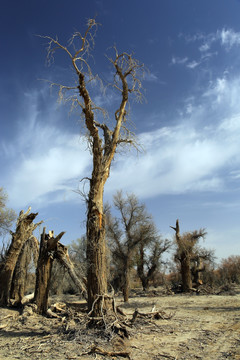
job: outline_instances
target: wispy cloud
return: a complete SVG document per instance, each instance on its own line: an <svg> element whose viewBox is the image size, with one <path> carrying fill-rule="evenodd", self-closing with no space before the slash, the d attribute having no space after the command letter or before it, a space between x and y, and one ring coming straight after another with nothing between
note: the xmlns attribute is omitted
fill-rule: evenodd
<svg viewBox="0 0 240 360"><path fill-rule="evenodd" d="M26 206L36 203L40 206L44 203L63 201L64 198L71 196L72 189L76 189L78 181L85 176L90 163L90 156L88 151L86 151L87 146L83 138L79 135L75 135L65 130L55 126L46 120L44 123L38 120L38 113L34 104L36 98L32 97L26 102L30 107L32 111L27 111L28 117L20 121L19 131L16 136L12 141L7 143L3 141L0 144L3 151L3 157L5 164L5 171L2 180L8 192L11 205L15 207Z"/></svg>
<svg viewBox="0 0 240 360"><path fill-rule="evenodd" d="M240 44L240 32L236 32L232 29L225 29L225 28L217 32L216 38L219 38L221 42L221 45L227 48L228 49L232 48L234 46L239 46Z"/></svg>
<svg viewBox="0 0 240 360"><path fill-rule="evenodd" d="M154 74L150 72L147 72L144 77L145 80L151 82L158 82L159 80L157 76L157 75Z"/></svg>
<svg viewBox="0 0 240 360"><path fill-rule="evenodd" d="M233 174L239 174L240 161L239 150L240 118L240 106L236 95L240 90L240 80L217 79L214 84L210 84L209 90L204 93L196 106L193 102L188 109L186 119L179 125L162 128L150 133L141 134L140 141L144 144L146 152L137 157L133 155L118 160L113 170L107 186L108 191L112 192L118 183L124 190L133 191L142 197L156 196L160 194L168 194L205 191L224 191L229 188L229 171ZM206 122L211 106L215 122Z"/></svg>
<svg viewBox="0 0 240 360"><path fill-rule="evenodd" d="M193 69L197 67L214 56L218 55L218 51L216 51L216 45L218 45L225 51L229 51L235 47L240 46L240 32L237 32L230 28L222 28L224 29L219 29L215 32L209 33L210 34L199 33L192 35L188 35L180 34L180 38L184 38L187 43L198 43L198 49L200 53L198 59L190 60L189 56L184 58L172 57L171 64L175 65L176 64L184 65L188 68ZM213 51L212 49L215 44L215 48Z"/></svg>
<svg viewBox="0 0 240 360"><path fill-rule="evenodd" d="M181 58L173 56L171 62L171 64L175 65L178 64L183 65L181 64L186 64L188 60L188 57Z"/></svg>
<svg viewBox="0 0 240 360"><path fill-rule="evenodd" d="M144 147L145 151L137 156L134 151L126 156L116 157L111 170L111 175L106 186L106 194L110 195L120 188L129 191L133 191L142 198L151 197L161 194L168 194L207 191L223 191L228 189L228 179L238 179L240 166L239 145L240 123L240 104L238 99L240 91L240 78L230 79L224 76L209 84L208 88L197 100L193 97L183 104L182 118L174 121L175 125L158 128L153 131L139 134L139 141ZM6 188L10 196L11 204L14 208L35 204L39 207L52 202L73 201L72 190L76 188L81 178L91 175L91 157L87 149L87 145L83 138L51 123L46 118L43 123L39 118L38 113L31 98L31 108L26 119L22 120L19 132L9 143L1 142L2 153L6 163L3 184ZM210 118L215 118L212 124Z"/></svg>
<svg viewBox="0 0 240 360"><path fill-rule="evenodd" d="M198 41L202 43L199 47L200 52L206 52L210 50L213 44L218 43L226 50L230 50L233 46L240 46L240 32L237 32L230 28L224 28L222 29L215 31L217 32L206 34L198 34L191 37L186 37L186 41L194 42Z"/></svg>
<svg viewBox="0 0 240 360"><path fill-rule="evenodd" d="M193 69L200 65L200 62L198 62L194 60L195 61L192 61L188 63L187 64L186 66L191 69Z"/></svg>

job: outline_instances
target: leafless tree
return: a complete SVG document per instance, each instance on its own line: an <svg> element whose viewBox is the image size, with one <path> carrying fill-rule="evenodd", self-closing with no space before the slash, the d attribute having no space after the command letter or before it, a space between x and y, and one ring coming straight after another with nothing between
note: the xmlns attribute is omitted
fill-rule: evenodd
<svg viewBox="0 0 240 360"><path fill-rule="evenodd" d="M115 262L116 270L120 276L124 299L125 302L128 301L130 284L130 273L132 268L136 261L137 248L142 245L143 247L147 244L159 238L154 224L151 217L147 212L143 203L142 205L134 194L128 195L125 198L120 190L114 197L114 205L116 209L120 214L120 218L113 217L108 213L107 222L107 233L110 244L110 248L112 251L113 262Z"/></svg>
<svg viewBox="0 0 240 360"><path fill-rule="evenodd" d="M171 241L167 240L168 239L162 240L161 237L155 231L153 226L153 232L154 230L153 236L149 236L146 242L142 242L138 245L137 254L137 272L140 279L142 283L143 290L147 290L149 287L149 283L154 277L154 276L159 269L161 264L161 260L162 254L168 250L171 245Z"/></svg>
<svg viewBox="0 0 240 360"><path fill-rule="evenodd" d="M204 238L206 234L205 229L200 229L199 231L187 232L180 235L179 221L177 218L176 223L176 227L170 226L171 228L175 230L175 237L176 245L177 249L175 255L175 261L179 261L181 269L182 284L182 288L183 292L189 292L192 288L191 262L196 256L196 246L200 238Z"/></svg>
<svg viewBox="0 0 240 360"><path fill-rule="evenodd" d="M87 199L87 251L88 267L87 271L88 295L88 306L92 316L101 316L103 307L107 306L104 301L107 290L106 257L105 234L105 217L103 211L103 198L104 186L108 177L109 177L111 164L117 148L119 144L133 144L131 134L126 125L127 115L127 105L129 101L129 95L134 96L137 100L141 100L141 84L140 77L144 67L132 55L125 52L119 53L114 47L114 57L109 59L114 71L113 87L119 94L119 106L115 111L113 128L111 129L104 120L100 122L96 115L100 113L105 114L104 110L94 104L93 98L90 94L91 86L96 79L93 75L88 61L91 48L94 44L94 37L97 26L95 19L89 19L86 30L83 35L78 32L74 33L67 46L62 45L57 38L45 37L48 41L48 59L50 63L56 50L61 50L68 56L76 75L77 84L73 87L65 86L61 84L53 84L59 87L59 97L60 101L64 97L64 93L69 90L74 92L72 99L73 106L79 106L83 116L88 136L88 140L92 155L93 165L91 178L89 178L89 191Z"/></svg>
<svg viewBox="0 0 240 360"><path fill-rule="evenodd" d="M69 250L69 254L70 258L78 272L84 277L86 277L87 271L87 261L86 254L87 240L85 235L84 235L80 238L78 238L70 243Z"/></svg>
<svg viewBox="0 0 240 360"><path fill-rule="evenodd" d="M222 286L224 283L224 285L233 283L240 284L240 256L238 255L233 255L221 260L221 262L219 266L218 267L217 273L219 278L219 282Z"/></svg>
<svg viewBox="0 0 240 360"><path fill-rule="evenodd" d="M194 252L191 259L191 270L193 286L197 288L201 285L203 284L203 278L207 276L205 276L205 272L209 270L210 268L214 268L214 262L215 258L214 254L214 250L208 249L199 246L195 246Z"/></svg>

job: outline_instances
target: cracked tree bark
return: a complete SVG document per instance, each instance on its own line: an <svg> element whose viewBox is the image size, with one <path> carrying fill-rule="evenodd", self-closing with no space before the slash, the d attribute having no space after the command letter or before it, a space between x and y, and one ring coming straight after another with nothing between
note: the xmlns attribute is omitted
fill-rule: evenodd
<svg viewBox="0 0 240 360"><path fill-rule="evenodd" d="M61 232L58 236L54 237L53 230L46 234L46 228L44 228L41 236L40 248L38 262L36 272L36 279L34 301L37 306L37 312L40 314L46 314L48 309L48 300L52 270L53 261L56 259L60 264L64 266L79 292L86 298L86 289L83 280L78 277L75 272L74 267L68 255L68 248L59 242L65 232Z"/></svg>
<svg viewBox="0 0 240 360"><path fill-rule="evenodd" d="M12 238L11 243L6 255L5 260L0 266L0 305L5 306L9 304L10 300L10 294L14 270L19 256L22 248L25 242L31 237L33 232L42 222L35 224L34 225L33 221L39 213L30 213L31 209L30 206L26 213L21 211L17 220L16 232L12 233Z"/></svg>
<svg viewBox="0 0 240 360"><path fill-rule="evenodd" d="M32 235L24 244L21 251L16 264L13 276L10 295L11 301L14 301L14 306L20 305L23 298L25 294L27 284L28 270L29 265L32 259L36 265L37 260L39 251L39 244L37 238Z"/></svg>
<svg viewBox="0 0 240 360"><path fill-rule="evenodd" d="M53 232L49 232L49 234L45 234L46 228L44 228L41 237L39 255L36 272L36 281L35 288L34 301L37 306L37 312L40 314L46 314L48 307L48 298L50 286L50 282L51 276L52 266L54 258L54 253L56 249L58 242L64 234L64 232L62 232L56 237L53 236Z"/></svg>

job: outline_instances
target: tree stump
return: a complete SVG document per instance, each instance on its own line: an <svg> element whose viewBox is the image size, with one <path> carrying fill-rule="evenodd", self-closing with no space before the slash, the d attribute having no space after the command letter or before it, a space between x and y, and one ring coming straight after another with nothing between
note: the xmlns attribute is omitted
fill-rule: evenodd
<svg viewBox="0 0 240 360"><path fill-rule="evenodd" d="M25 242L31 237L33 232L42 222L42 221L36 224L33 223L33 221L39 213L30 213L31 207L29 208L25 214L22 209L19 215L17 222L16 231L13 233L11 233L12 237L10 246L7 252L4 260L0 266L0 305L5 306L9 304L10 300L10 294L12 282L13 274L22 248Z"/></svg>

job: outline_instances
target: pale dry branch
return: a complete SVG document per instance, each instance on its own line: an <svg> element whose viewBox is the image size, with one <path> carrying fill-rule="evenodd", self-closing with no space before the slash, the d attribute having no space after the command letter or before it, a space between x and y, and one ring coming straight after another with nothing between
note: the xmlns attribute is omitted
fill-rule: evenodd
<svg viewBox="0 0 240 360"><path fill-rule="evenodd" d="M96 353L94 354L104 355L108 356L115 357L117 356L126 358L131 359L130 356L130 352L124 351L108 351L99 347L99 346L94 345L89 352L81 354L83 355L92 354Z"/></svg>

